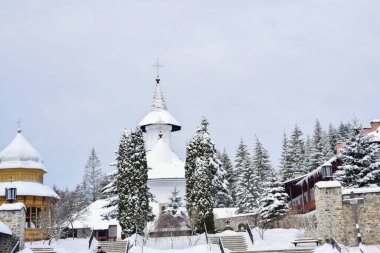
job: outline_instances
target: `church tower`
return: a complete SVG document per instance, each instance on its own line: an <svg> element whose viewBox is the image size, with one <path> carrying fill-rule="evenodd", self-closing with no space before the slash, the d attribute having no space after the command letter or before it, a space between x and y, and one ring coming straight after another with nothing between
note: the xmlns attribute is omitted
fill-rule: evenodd
<svg viewBox="0 0 380 253"><path fill-rule="evenodd" d="M47 221L51 219L53 204L60 198L50 187L44 184L44 176L47 172L43 159L39 153L27 140L22 133L21 129L18 129L17 133L13 140L0 153L0 204L6 204L5 189L11 186L17 188L17 197L16 202L22 203L26 206L25 229L25 240L42 240L46 236L44 233Z"/></svg>
<svg viewBox="0 0 380 253"><path fill-rule="evenodd" d="M148 172L148 184L151 191L159 203L163 203L167 202L175 186L183 195L185 192L185 176L184 163L175 153L172 149L171 142L171 133L181 130L181 124L169 113L161 90L160 79L158 71L162 65L157 61L156 65L152 65L157 68L157 75L154 94L150 112L141 120L139 124L144 134L144 138L148 167L150 168Z"/></svg>
<svg viewBox="0 0 380 253"><path fill-rule="evenodd" d="M159 76L157 76L153 101L151 106L151 110L146 116L139 124L141 128L144 133L145 141L146 151L151 151L156 144L161 139L171 148L171 132L173 132L181 130L181 126L179 122L168 112L167 108L161 89Z"/></svg>

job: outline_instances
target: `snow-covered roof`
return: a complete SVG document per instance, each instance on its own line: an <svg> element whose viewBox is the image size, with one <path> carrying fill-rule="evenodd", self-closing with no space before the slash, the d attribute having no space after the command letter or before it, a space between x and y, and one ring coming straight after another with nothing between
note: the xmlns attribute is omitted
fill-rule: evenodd
<svg viewBox="0 0 380 253"><path fill-rule="evenodd" d="M369 137L370 135L371 141L376 142L380 142L380 126L377 130L369 133L368 135Z"/></svg>
<svg viewBox="0 0 380 253"><path fill-rule="evenodd" d="M295 182L299 181L305 177L307 175L303 175L298 177L290 179L289 179L283 182L283 184L286 184L291 182Z"/></svg>
<svg viewBox="0 0 380 253"><path fill-rule="evenodd" d="M145 133L145 126L149 125L158 124L168 125L172 125L172 131L177 131L181 129L181 125L180 124L167 110L166 104L163 96L161 91L160 82L159 84L160 79L157 79L157 83L156 86L152 105L151 110L140 122L139 125Z"/></svg>
<svg viewBox="0 0 380 253"><path fill-rule="evenodd" d="M10 229L9 229L7 225L6 225L2 222L0 220L0 233L10 235L12 235L12 233Z"/></svg>
<svg viewBox="0 0 380 253"><path fill-rule="evenodd" d="M228 218L229 218L236 215L235 214L237 210L237 208L215 208L213 209L214 217L215 219Z"/></svg>
<svg viewBox="0 0 380 253"><path fill-rule="evenodd" d="M50 187L37 182L23 181L16 181L12 182L12 186L15 186L17 189L17 195L22 196L38 196L51 197L59 199L59 196ZM9 182L0 182L0 196L4 196L5 194L5 188L9 186Z"/></svg>
<svg viewBox="0 0 380 253"><path fill-rule="evenodd" d="M148 179L163 178L184 178L185 176L184 164L164 141L162 138L156 144L151 151L147 152L147 161L148 165L151 169L148 172Z"/></svg>
<svg viewBox="0 0 380 253"><path fill-rule="evenodd" d="M172 125L172 131L177 131L181 129L181 124L166 110L161 110L159 111L152 111L147 114L144 119L140 121L139 125L145 132L145 126L150 125L157 124L168 125Z"/></svg>
<svg viewBox="0 0 380 253"><path fill-rule="evenodd" d="M47 172L43 161L41 156L37 150L28 142L22 134L19 129L15 137L7 147L3 149L0 153L0 169L19 168L41 169Z"/></svg>
<svg viewBox="0 0 380 253"><path fill-rule="evenodd" d="M0 205L0 211L11 211L25 209L27 208L25 206L24 203L2 203L4 204Z"/></svg>
<svg viewBox="0 0 380 253"><path fill-rule="evenodd" d="M354 192L354 194L358 194L371 193L380 193L380 187L375 187L371 188L348 188L343 190L342 193L344 195L348 195L352 193L350 192Z"/></svg>
<svg viewBox="0 0 380 253"><path fill-rule="evenodd" d="M330 165L338 159L338 158L339 157L335 156L331 158L322 165L320 166L316 169L312 171L305 175L304 174L304 178L297 183L298 184L295 184L300 186L309 181L308 180L308 179L314 176L317 176L322 173L322 167L325 165Z"/></svg>
<svg viewBox="0 0 380 253"><path fill-rule="evenodd" d="M102 199L94 202L87 207L87 213L84 214L82 219L77 220L73 224L74 229L85 228L89 228L97 230L103 230L108 229L110 225L119 225L118 221L116 219L104 220L103 221L102 215L104 215L108 213L114 209L115 207L108 208L104 208L104 206L108 204L107 200ZM119 230L120 232L120 228L118 228Z"/></svg>
<svg viewBox="0 0 380 253"><path fill-rule="evenodd" d="M320 181L316 183L316 186L319 188L331 188L342 187L342 185L337 181Z"/></svg>

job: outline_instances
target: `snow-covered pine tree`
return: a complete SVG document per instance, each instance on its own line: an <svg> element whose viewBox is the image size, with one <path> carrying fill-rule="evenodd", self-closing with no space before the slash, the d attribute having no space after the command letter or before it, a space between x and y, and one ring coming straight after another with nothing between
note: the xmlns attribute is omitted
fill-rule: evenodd
<svg viewBox="0 0 380 253"><path fill-rule="evenodd" d="M336 154L336 145L338 141L339 136L337 131L331 123L330 122L329 127L327 133L330 144L331 152L334 154ZM327 152L327 150L324 151Z"/></svg>
<svg viewBox="0 0 380 253"><path fill-rule="evenodd" d="M275 221L286 215L288 211L288 195L287 195L279 177L278 177L273 170L269 180L264 184L264 188L263 196L261 199L259 212L261 225L265 228L268 223Z"/></svg>
<svg viewBox="0 0 380 253"><path fill-rule="evenodd" d="M286 133L284 132L282 144L282 148L280 162L280 169L282 181L285 181L291 178L294 172L290 159L289 144L289 142Z"/></svg>
<svg viewBox="0 0 380 253"><path fill-rule="evenodd" d="M345 123L341 122L338 128L338 141L343 142L344 142L349 138L351 129L352 127L350 123Z"/></svg>
<svg viewBox="0 0 380 253"><path fill-rule="evenodd" d="M216 151L207 129L208 123L204 117L196 134L189 142L186 149L185 173L186 183L186 190L187 210L197 232L204 232L204 223L209 232L213 232L215 228L213 217L213 206L216 204L215 199L219 197L221 193L227 196L226 191L225 192L227 183L220 181L219 174L222 173L220 169L220 161L216 159Z"/></svg>
<svg viewBox="0 0 380 253"><path fill-rule="evenodd" d="M237 180L237 174L227 153L225 149L224 149L222 153L218 152L217 151L217 156L218 158L221 162L223 168L226 172L227 176L226 178L228 183L227 185L228 195L232 198L232 202L230 202L226 203L226 207L230 207L235 206L236 200L236 194L235 192Z"/></svg>
<svg viewBox="0 0 380 253"><path fill-rule="evenodd" d="M380 163L378 155L379 155L380 151L378 144L372 143L369 137L363 133L361 125L355 120L351 126L351 129L343 150L339 157L343 164L339 168L339 169L335 174L336 179L345 187L352 187L354 188L372 186L380 186Z"/></svg>
<svg viewBox="0 0 380 253"><path fill-rule="evenodd" d="M324 161L328 161L330 159L335 155L333 150L334 150L331 146L332 141L331 140L329 133L330 132L323 132L322 141L322 156ZM335 148L335 145L334 146Z"/></svg>
<svg viewBox="0 0 380 253"><path fill-rule="evenodd" d="M256 136L255 145L253 152L252 163L252 168L257 176L258 176L258 180L259 186L260 188L260 184L267 182L272 175L273 174L273 170L269 157L268 151L264 148L262 144Z"/></svg>
<svg viewBox="0 0 380 253"><path fill-rule="evenodd" d="M237 201L236 205L238 209L237 212L240 213L246 213L255 212L258 207L258 202L260 197L259 190L259 181L258 176L252 165L252 159L249 152L247 147L244 143L242 138L236 153L235 164L235 170L238 175L238 180L236 186L236 197Z"/></svg>
<svg viewBox="0 0 380 253"><path fill-rule="evenodd" d="M318 119L316 119L314 130L311 142L310 164L309 168L309 172L314 170L324 163L324 158L322 152L323 147L322 143L322 139L323 131L320 123Z"/></svg>
<svg viewBox="0 0 380 253"><path fill-rule="evenodd" d="M181 197L179 192L175 186L172 192L172 194L169 198L170 202L169 201L168 206L165 210L165 212L171 213L172 215L176 215L179 209L182 205L182 197Z"/></svg>
<svg viewBox="0 0 380 253"><path fill-rule="evenodd" d="M306 170L308 172L312 171L311 151L311 140L309 136L310 135L307 135L305 143L305 147L304 156L303 166Z"/></svg>
<svg viewBox="0 0 380 253"><path fill-rule="evenodd" d="M124 132L120 142L116 157L118 173L116 181L116 185L118 196L118 220L122 229L122 238L126 238L136 232L140 233L144 230L149 218L150 208L149 203L150 197L148 185L148 169L142 131L140 128L135 128L137 129Z"/></svg>
<svg viewBox="0 0 380 253"><path fill-rule="evenodd" d="M192 213L193 215L193 223L197 232L200 233L206 232L204 226L206 226L207 231L210 233L214 233L215 229L213 209L214 203L213 204L212 191L213 190L212 183L212 176L211 171L209 167L210 162L207 158L207 156L201 156L196 159L196 169L194 175L195 181L193 187L194 201L193 206L194 208Z"/></svg>
<svg viewBox="0 0 380 253"><path fill-rule="evenodd" d="M102 171L100 161L97 156L94 148L92 148L86 164L85 167L84 173L81 185L81 189L82 189L85 195L86 203L89 204L101 198L102 184L102 180L103 182L104 175Z"/></svg>
<svg viewBox="0 0 380 253"><path fill-rule="evenodd" d="M304 146L304 143L302 137L303 134L300 128L296 125L291 135L289 143L289 158L293 169L296 171L303 173L307 173L306 169L303 166Z"/></svg>

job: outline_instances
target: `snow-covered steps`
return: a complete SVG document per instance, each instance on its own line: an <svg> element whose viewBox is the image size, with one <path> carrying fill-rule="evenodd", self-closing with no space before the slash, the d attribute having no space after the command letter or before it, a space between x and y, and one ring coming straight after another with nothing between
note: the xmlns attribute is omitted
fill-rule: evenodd
<svg viewBox="0 0 380 253"><path fill-rule="evenodd" d="M102 250L108 253L125 253L126 247L126 241L99 241L97 246L94 251L95 252L97 251L97 247L100 246L102 247Z"/></svg>
<svg viewBox="0 0 380 253"><path fill-rule="evenodd" d="M246 251L234 252L237 253L313 253L314 249L310 248L304 249L306 248L300 248L298 249L288 249L270 250L264 250L250 251Z"/></svg>
<svg viewBox="0 0 380 253"><path fill-rule="evenodd" d="M30 248L31 251L35 253L58 253L53 249L55 248L49 247L34 247Z"/></svg>
<svg viewBox="0 0 380 253"><path fill-rule="evenodd" d="M219 244L219 238L220 238L222 242L224 247L232 252L247 252L247 244L245 239L244 236L240 235L236 235L238 236L226 236L214 237L210 237L210 243L213 244Z"/></svg>

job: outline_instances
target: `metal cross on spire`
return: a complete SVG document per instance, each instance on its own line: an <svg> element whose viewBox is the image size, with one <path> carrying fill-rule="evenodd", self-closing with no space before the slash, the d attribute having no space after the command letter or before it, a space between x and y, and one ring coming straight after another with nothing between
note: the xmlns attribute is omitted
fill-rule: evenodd
<svg viewBox="0 0 380 253"><path fill-rule="evenodd" d="M161 64L158 58L157 59L157 60L155 64L153 65L152 66L156 68L157 73L157 77L156 80L158 84L160 80L159 75L160 67L161 69L164 65Z"/></svg>

